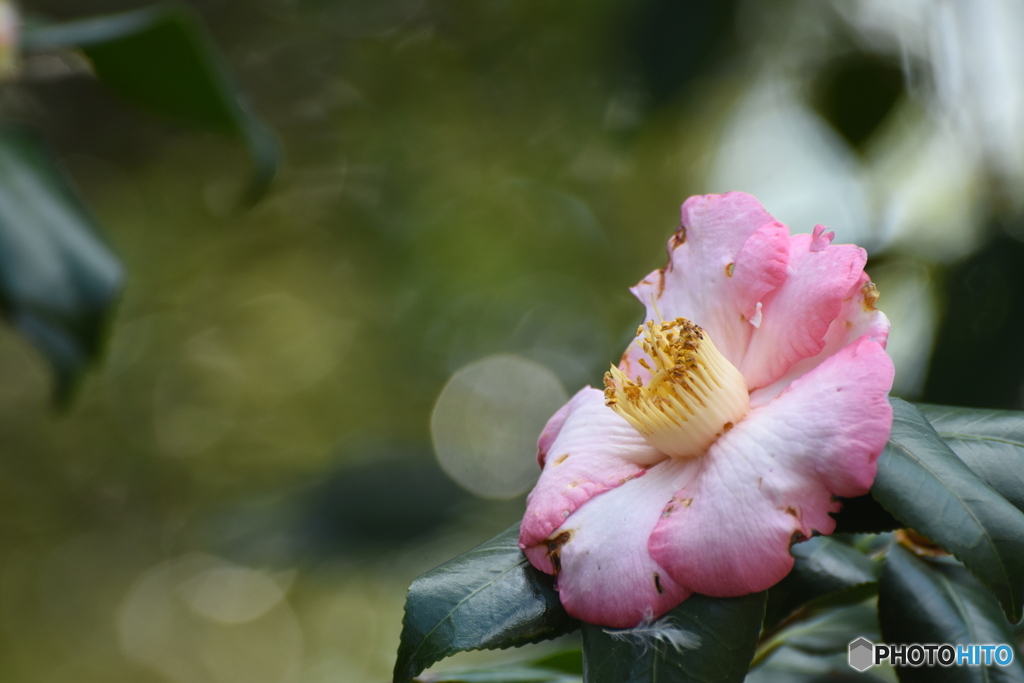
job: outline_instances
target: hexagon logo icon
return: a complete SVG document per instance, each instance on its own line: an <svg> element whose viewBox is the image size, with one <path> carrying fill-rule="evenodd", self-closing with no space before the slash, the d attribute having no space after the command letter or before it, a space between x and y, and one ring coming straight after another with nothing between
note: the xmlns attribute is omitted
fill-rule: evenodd
<svg viewBox="0 0 1024 683"><path fill-rule="evenodd" d="M872 642L862 637L849 643L849 665L861 673L873 665L873 654L874 646Z"/></svg>

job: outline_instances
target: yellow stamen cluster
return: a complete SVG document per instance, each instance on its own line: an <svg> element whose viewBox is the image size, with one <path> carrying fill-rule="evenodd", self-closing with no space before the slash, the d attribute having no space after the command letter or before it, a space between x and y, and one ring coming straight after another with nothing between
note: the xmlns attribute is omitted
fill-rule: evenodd
<svg viewBox="0 0 1024 683"><path fill-rule="evenodd" d="M648 357L638 361L652 375L645 385L641 377L632 380L614 365L605 376L606 403L640 432L651 445L668 455L678 458L689 458L701 456L715 440L741 420L749 410L749 395L743 376L717 349L703 330L685 318L659 323L650 322L638 328L637 341Z"/></svg>

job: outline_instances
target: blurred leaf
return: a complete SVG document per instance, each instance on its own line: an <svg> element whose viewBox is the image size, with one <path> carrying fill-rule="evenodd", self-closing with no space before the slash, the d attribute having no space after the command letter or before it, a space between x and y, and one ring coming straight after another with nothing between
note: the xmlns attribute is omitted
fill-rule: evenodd
<svg viewBox="0 0 1024 683"><path fill-rule="evenodd" d="M751 671L743 683L879 683L889 679L873 675L873 670L861 673L849 667L847 651L832 655L811 655L797 649L783 646L777 650L765 664Z"/></svg>
<svg viewBox="0 0 1024 683"><path fill-rule="evenodd" d="M580 676L569 675L562 672L536 667L499 667L495 668L443 673L425 676L415 679L424 683L581 683Z"/></svg>
<svg viewBox="0 0 1024 683"><path fill-rule="evenodd" d="M766 592L735 598L712 598L695 594L664 616L670 626L679 628L700 639L695 648L677 650L666 643L641 641L627 635L629 631L615 631L588 624L583 625L584 680L588 683L728 683L743 681L756 646L764 612Z"/></svg>
<svg viewBox="0 0 1024 683"><path fill-rule="evenodd" d="M1005 667L996 665L977 667L960 666L898 667L899 679L905 683L921 682L1000 681L1024 681L1024 667L1010 627L991 594L965 569L952 563L931 563L917 558L897 544L893 544L887 555L880 582L879 616L883 637L887 643L1007 644L1014 648L1013 662Z"/></svg>
<svg viewBox="0 0 1024 683"><path fill-rule="evenodd" d="M557 670L562 672L582 675L582 652L579 643L576 647L548 655L532 662L533 667Z"/></svg>
<svg viewBox="0 0 1024 683"><path fill-rule="evenodd" d="M1013 623L1021 620L1024 591L1024 514L975 475L948 447L915 407L893 397L894 421L889 443L878 461L878 473L871 493L895 516L957 557L992 591Z"/></svg>
<svg viewBox="0 0 1024 683"><path fill-rule="evenodd" d="M193 10L179 3L164 3L139 10L65 23L26 27L22 41L24 50L64 48L81 48L89 58L99 79L126 98L181 121L210 131L235 135L246 144L254 165L254 174L244 200L253 203L264 194L277 171L280 152L275 137L253 111Z"/></svg>
<svg viewBox="0 0 1024 683"><path fill-rule="evenodd" d="M468 650L507 648L554 638L575 630L580 625L564 612L554 587L554 579L531 566L518 546L518 524L484 544L417 578L410 586L394 675L395 683L405 683L434 663L457 652Z"/></svg>
<svg viewBox="0 0 1024 683"><path fill-rule="evenodd" d="M880 566L855 549L832 538L820 536L792 546L790 551L795 559L794 567L790 574L778 584L769 590L766 610L765 629L771 629L802 606L839 594L846 597L844 603L858 602L873 594Z"/></svg>
<svg viewBox="0 0 1024 683"><path fill-rule="evenodd" d="M772 650L783 645L811 654L820 655L847 653L850 642L859 637L876 638L879 630L878 618L874 604L861 603L828 611L812 619L795 623L778 634L765 644L765 649Z"/></svg>
<svg viewBox="0 0 1024 683"><path fill-rule="evenodd" d="M59 399L66 399L73 384L100 346L108 313L122 286L123 266L99 234L99 226L50 155L37 134L27 129L3 124L0 128L0 303L13 324L47 357L55 372Z"/></svg>
<svg viewBox="0 0 1024 683"><path fill-rule="evenodd" d="M899 100L905 95L903 67L898 60L881 56L875 53L854 52L845 54L824 67L812 84L812 102L822 117L854 147L862 150L873 134L884 122Z"/></svg>
<svg viewBox="0 0 1024 683"><path fill-rule="evenodd" d="M1024 412L1018 411L979 409L929 405L924 404L917 406L950 448L983 480L1019 509L1024 511Z"/></svg>

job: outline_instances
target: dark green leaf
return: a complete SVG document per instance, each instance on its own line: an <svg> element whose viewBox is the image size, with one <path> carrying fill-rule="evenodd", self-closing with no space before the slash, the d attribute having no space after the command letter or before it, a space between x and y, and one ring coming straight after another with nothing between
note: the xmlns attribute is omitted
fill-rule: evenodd
<svg viewBox="0 0 1024 683"><path fill-rule="evenodd" d="M518 546L518 524L488 542L417 578L410 587L394 676L395 683L405 683L434 663L457 652L468 650L507 648L554 638L575 630L580 625L565 613L554 587L553 578L533 569Z"/></svg>
<svg viewBox="0 0 1024 683"><path fill-rule="evenodd" d="M780 632L764 645L768 650L784 645L809 654L825 655L832 654L846 654L850 642L860 637L877 640L879 629L878 619L875 607L869 603L862 603L827 611L809 620L797 622Z"/></svg>
<svg viewBox="0 0 1024 683"><path fill-rule="evenodd" d="M871 596L880 566L852 547L828 537L817 537L790 547L795 563L792 572L778 584L769 590L764 628L771 629L804 605L838 594L848 596L847 602L857 602Z"/></svg>
<svg viewBox="0 0 1024 683"><path fill-rule="evenodd" d="M581 647L578 643L576 647L551 654L532 662L531 666L539 668L551 669L567 673L582 675L582 654Z"/></svg>
<svg viewBox="0 0 1024 683"><path fill-rule="evenodd" d="M1019 509L1024 511L1024 411L989 410L928 405L917 405L919 409L951 449L982 479Z"/></svg>
<svg viewBox="0 0 1024 683"><path fill-rule="evenodd" d="M1024 514L978 477L954 454L926 420L912 405L898 399L892 399L895 414L893 428L889 443L878 462L878 472L872 493L884 507L899 519L954 555L992 591L1013 623L1021 620L1024 591Z"/></svg>
<svg viewBox="0 0 1024 683"><path fill-rule="evenodd" d="M1003 666L898 667L899 679L905 683L954 683L980 681L999 683L1024 681L1024 667L1010 627L992 596L968 571L953 563L926 562L918 558L894 543L887 555L880 582L879 597L879 616L883 637L889 643L1008 644L1015 650L1011 666Z"/></svg>
<svg viewBox="0 0 1024 683"><path fill-rule="evenodd" d="M470 670L458 672L448 672L421 677L417 680L423 683L582 683L579 675L570 675L563 672L537 667L501 667L489 669Z"/></svg>
<svg viewBox="0 0 1024 683"><path fill-rule="evenodd" d="M55 372L59 398L66 398L76 379L99 348L108 314L121 288L123 272L120 262L100 236L98 223L80 200L37 136L26 128L0 125L0 303L12 323L47 357Z"/></svg>
<svg viewBox="0 0 1024 683"><path fill-rule="evenodd" d="M700 595L693 595L654 624L683 629L700 640L695 648L676 649L667 643L631 635L628 631L617 631L587 624L583 628L584 680L588 683L729 683L743 681L756 646L764 613L766 595L764 592L737 598L712 598Z"/></svg>
<svg viewBox="0 0 1024 683"><path fill-rule="evenodd" d="M279 151L275 137L252 110L194 12L186 6L176 3L166 3L134 11L66 23L26 28L22 43L24 50L80 47L89 58L99 79L124 97L183 122L208 130L237 136L246 144L254 164L254 175L245 199L255 201L266 191L277 170Z"/></svg>
<svg viewBox="0 0 1024 683"><path fill-rule="evenodd" d="M743 683L881 683L889 679L872 675L872 670L862 673L856 671L849 666L847 652L834 655L811 655L793 648L781 647L765 664L750 672Z"/></svg>

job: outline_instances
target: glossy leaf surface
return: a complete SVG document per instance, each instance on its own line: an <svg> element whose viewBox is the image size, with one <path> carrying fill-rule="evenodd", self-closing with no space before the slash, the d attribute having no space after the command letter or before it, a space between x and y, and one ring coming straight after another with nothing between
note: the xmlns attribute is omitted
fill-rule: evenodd
<svg viewBox="0 0 1024 683"><path fill-rule="evenodd" d="M553 670L536 667L499 667L501 668L469 670L458 672L448 672L435 675L429 675L416 679L424 683L580 683L581 679L579 675L573 675Z"/></svg>
<svg viewBox="0 0 1024 683"><path fill-rule="evenodd" d="M977 409L928 405L917 405L919 409L951 449L982 479L1019 509L1024 511L1024 412L1018 411Z"/></svg>
<svg viewBox="0 0 1024 683"><path fill-rule="evenodd" d="M880 582L879 599L879 618L883 636L888 643L985 644L1007 644L1014 648L1014 659L1010 666L943 666L898 667L900 680L906 683L943 683L980 682L1006 683L1024 681L1024 668L1009 625L992 595L964 568L954 564L921 560L895 543L887 555Z"/></svg>
<svg viewBox="0 0 1024 683"><path fill-rule="evenodd" d="M656 622L655 626L681 629L700 641L695 647L677 649L665 642L591 625L583 626L584 680L588 683L738 683L745 677L756 646L764 613L766 593L759 593L737 598L712 598L700 595L693 595Z"/></svg>
<svg viewBox="0 0 1024 683"><path fill-rule="evenodd" d="M878 474L871 494L896 517L954 555L992 591L1010 619L1015 623L1021 619L1024 594L1024 514L980 478L954 454L916 408L900 399L891 399L895 411L893 428L889 443L878 462Z"/></svg>
<svg viewBox="0 0 1024 683"><path fill-rule="evenodd" d="M533 569L518 546L519 525L515 525L495 538L419 577L410 586L394 675L395 683L405 683L436 662L457 652L480 649L500 649L534 643L564 635L579 627L579 623L566 614L555 591L553 578Z"/></svg>

